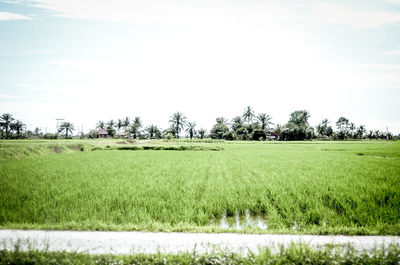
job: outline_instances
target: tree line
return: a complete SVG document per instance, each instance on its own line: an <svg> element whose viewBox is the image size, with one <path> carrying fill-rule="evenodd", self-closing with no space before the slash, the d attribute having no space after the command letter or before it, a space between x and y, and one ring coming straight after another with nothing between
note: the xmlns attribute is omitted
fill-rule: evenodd
<svg viewBox="0 0 400 265"><path fill-rule="evenodd" d="M326 139L338 140L353 139L400 139L400 134L396 136L389 132L384 132L377 130L367 130L364 125L356 125L348 119L344 117L340 117L335 123L336 130L332 127L331 123L328 119L324 119L314 127L310 126L309 122L310 114L307 110L298 110L291 113L287 124L274 124L270 115L266 113L262 113L256 114L250 106L247 106L241 115L236 116L230 120L223 117L217 117L214 124L209 132L203 128L197 129L195 122L188 120L184 114L178 111L172 114L169 121L169 127L164 130L153 124L145 127L140 117L135 117L131 119L127 117L118 120L98 121L96 127L87 134L77 135L83 138L95 138L99 136L99 130L107 131L107 136L112 137L118 136L123 137L128 137L136 139L168 139L179 138L183 132L187 138L198 138L202 139L206 138L230 140L278 140L282 141L299 140ZM44 134L39 128L35 128L34 131L26 130L25 124L19 120L15 120L11 114L7 113L0 116L1 138L6 139L31 138L37 138L56 139L61 137L70 138L75 130L73 123L66 121L62 123L58 128L58 132L54 134Z"/></svg>

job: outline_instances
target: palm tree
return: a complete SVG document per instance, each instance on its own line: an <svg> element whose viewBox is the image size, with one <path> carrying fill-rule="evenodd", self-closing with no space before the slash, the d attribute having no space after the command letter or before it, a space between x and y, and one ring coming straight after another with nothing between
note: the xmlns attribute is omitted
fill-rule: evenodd
<svg viewBox="0 0 400 265"><path fill-rule="evenodd" d="M0 121L3 127L5 128L6 132L6 137L8 137L9 131L10 128L11 130L11 125L14 120L14 119L11 114L7 113L4 113L4 114L0 116Z"/></svg>
<svg viewBox="0 0 400 265"><path fill-rule="evenodd" d="M201 139L203 139L206 133L206 130L203 128L202 128L198 130L198 133Z"/></svg>
<svg viewBox="0 0 400 265"><path fill-rule="evenodd" d="M276 135L277 133L278 139L276 140L281 140L281 138L284 133L287 129L286 125L283 125L277 124L275 130Z"/></svg>
<svg viewBox="0 0 400 265"><path fill-rule="evenodd" d="M107 122L108 127L110 128L114 128L115 124L115 123L112 118L111 120Z"/></svg>
<svg viewBox="0 0 400 265"><path fill-rule="evenodd" d="M123 126L123 120L119 119L118 118L117 127L119 132L120 130Z"/></svg>
<svg viewBox="0 0 400 265"><path fill-rule="evenodd" d="M24 130L25 126L26 125L21 122L23 121L17 120L16 122L11 124L10 127L12 130L16 131L18 136L20 136L22 131Z"/></svg>
<svg viewBox="0 0 400 265"><path fill-rule="evenodd" d="M40 136L42 134L40 128L36 127L34 131L34 135L36 136Z"/></svg>
<svg viewBox="0 0 400 265"><path fill-rule="evenodd" d="M237 116L232 119L231 128L233 131L237 132L238 129L242 127L243 127L243 122L241 117L239 116Z"/></svg>
<svg viewBox="0 0 400 265"><path fill-rule="evenodd" d="M357 130L356 134L358 138L363 138L363 136L366 132L365 126L364 125L360 125L357 129Z"/></svg>
<svg viewBox="0 0 400 265"><path fill-rule="evenodd" d="M136 116L138 117L135 117L133 123L132 122L130 131L134 136L135 140L136 139L140 129L142 126L142 122L140 118L140 117Z"/></svg>
<svg viewBox="0 0 400 265"><path fill-rule="evenodd" d="M196 133L196 132L195 128L196 124L195 122L188 122L186 131L189 135L190 139L194 138L193 137Z"/></svg>
<svg viewBox="0 0 400 265"><path fill-rule="evenodd" d="M273 118L269 115L265 113L262 113L257 116L257 120L259 121L261 125L261 129L264 131L266 131L269 127L270 124L273 124L270 120Z"/></svg>
<svg viewBox="0 0 400 265"><path fill-rule="evenodd" d="M216 120L216 124L219 125L227 125L227 120L225 118L221 117L217 117Z"/></svg>
<svg viewBox="0 0 400 265"><path fill-rule="evenodd" d="M179 134L182 129L183 129L186 124L186 118L183 113L179 112L174 113L170 118L172 119L169 121L171 124L171 126L173 126L175 134L175 136L178 140L179 136Z"/></svg>
<svg viewBox="0 0 400 265"><path fill-rule="evenodd" d="M243 117L244 121L247 121L248 123L249 124L253 119L255 115L254 112L250 106L248 106L245 110L242 117Z"/></svg>
<svg viewBox="0 0 400 265"><path fill-rule="evenodd" d="M101 121L100 120L97 124L97 128L100 129L105 129L105 122Z"/></svg>
<svg viewBox="0 0 400 265"><path fill-rule="evenodd" d="M69 131L72 135L72 131L75 130L74 127L74 125L70 122L64 122L60 125L59 129L59 133L60 131L61 133L65 131L66 135L66 138L68 138L68 133Z"/></svg>
<svg viewBox="0 0 400 265"><path fill-rule="evenodd" d="M125 119L123 121L123 126L125 127L125 131L126 129L130 124L130 120L129 117L125 117Z"/></svg>
<svg viewBox="0 0 400 265"><path fill-rule="evenodd" d="M159 138L161 135L160 129L155 125L151 125L147 127L146 130L148 133L150 139L151 139L155 137L155 138Z"/></svg>

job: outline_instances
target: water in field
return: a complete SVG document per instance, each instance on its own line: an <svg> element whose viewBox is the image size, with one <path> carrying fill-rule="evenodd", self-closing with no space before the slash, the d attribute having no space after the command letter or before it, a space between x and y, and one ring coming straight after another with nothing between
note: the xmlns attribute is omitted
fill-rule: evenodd
<svg viewBox="0 0 400 265"><path fill-rule="evenodd" d="M267 230L268 229L268 225L265 219L261 216L251 215L249 210L247 209L245 213L245 215L240 215L238 211L237 210L234 217L227 217L226 212L223 213L222 217L218 220L218 224L220 228L227 229L231 229L240 230L246 228L259 228L263 230Z"/></svg>

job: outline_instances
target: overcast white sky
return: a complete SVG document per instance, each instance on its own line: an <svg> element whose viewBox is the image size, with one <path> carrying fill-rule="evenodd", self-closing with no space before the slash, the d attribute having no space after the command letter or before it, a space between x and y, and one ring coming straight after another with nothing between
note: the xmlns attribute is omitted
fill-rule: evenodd
<svg viewBox="0 0 400 265"><path fill-rule="evenodd" d="M140 116L146 125L155 124L164 129L168 127L169 115L180 110L192 121L209 130L219 115L229 119L241 114L246 106L251 106L257 113L264 112L272 115L274 123L286 123L291 112L300 109L308 109L311 114L311 125L315 126L324 118L331 120L331 126L342 115L359 125L363 124L369 129L389 130L400 134L400 0L394 0L306 1L218 0L155 1L115 0L0 0L0 114L7 112L26 123L29 129L40 127L45 131L55 131L57 118L64 118L87 131L95 127L96 121Z"/></svg>

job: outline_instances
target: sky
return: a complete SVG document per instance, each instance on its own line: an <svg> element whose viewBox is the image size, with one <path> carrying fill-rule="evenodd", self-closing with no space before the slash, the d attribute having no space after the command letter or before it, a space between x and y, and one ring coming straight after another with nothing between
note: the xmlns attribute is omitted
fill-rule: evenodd
<svg viewBox="0 0 400 265"><path fill-rule="evenodd" d="M58 117L73 123L77 129L87 132L95 127L98 121L140 116L146 126L154 123L165 130L172 114L177 111L183 112L189 121L197 122L197 128L211 129L217 116L229 119L241 114L248 105L257 113L268 113L276 125L286 123L291 112L305 109L311 113L310 124L315 127L323 118L329 118L333 127L341 115L358 125L364 125L369 129L400 133L400 0L189 0L0 0L0 113L10 113L25 123L28 129L41 128L43 132L55 132Z"/></svg>

